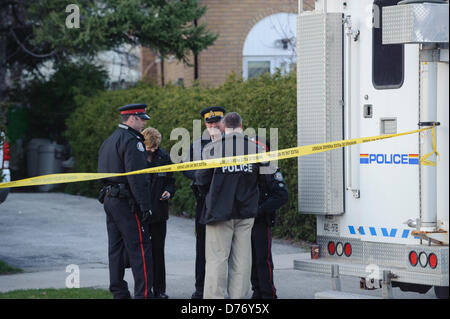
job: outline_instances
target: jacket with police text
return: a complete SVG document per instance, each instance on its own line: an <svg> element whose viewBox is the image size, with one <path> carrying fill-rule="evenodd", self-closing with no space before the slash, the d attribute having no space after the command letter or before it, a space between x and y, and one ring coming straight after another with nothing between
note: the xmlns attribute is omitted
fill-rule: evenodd
<svg viewBox="0 0 450 319"><path fill-rule="evenodd" d="M257 216L259 195L258 184L260 164L255 163L251 164L233 165L211 169L200 170L196 171L196 182L200 187L203 193L206 194L205 205L200 222L206 224L233 219L253 218ZM222 139L211 143L206 147L204 152L213 157L220 157L214 154L219 154L223 157L244 155L256 153L260 147L240 133L226 134Z"/></svg>

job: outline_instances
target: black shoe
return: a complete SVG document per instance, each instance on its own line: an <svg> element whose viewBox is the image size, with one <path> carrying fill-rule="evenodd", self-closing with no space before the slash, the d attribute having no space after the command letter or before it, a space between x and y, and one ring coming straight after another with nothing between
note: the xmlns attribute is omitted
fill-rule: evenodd
<svg viewBox="0 0 450 319"><path fill-rule="evenodd" d="M156 293L154 296L155 299L167 299L170 297L167 294L163 293Z"/></svg>
<svg viewBox="0 0 450 319"><path fill-rule="evenodd" d="M262 299L262 295L257 291L255 291L257 290L253 291L253 293L251 297L251 299Z"/></svg>
<svg viewBox="0 0 450 319"><path fill-rule="evenodd" d="M196 290L193 294L192 293L191 299L203 299L203 293L199 291Z"/></svg>

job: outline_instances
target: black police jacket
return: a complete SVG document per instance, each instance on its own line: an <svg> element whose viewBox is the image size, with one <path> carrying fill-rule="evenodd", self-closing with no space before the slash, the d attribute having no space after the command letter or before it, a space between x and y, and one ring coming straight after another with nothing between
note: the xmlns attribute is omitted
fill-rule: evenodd
<svg viewBox="0 0 450 319"><path fill-rule="evenodd" d="M288 202L288 190L281 172L279 168L267 167L268 170L275 170L275 172L264 174L259 180L259 193L260 191L258 214L255 219L255 223L265 222L271 227L275 222L275 220L277 211L280 207Z"/></svg>
<svg viewBox="0 0 450 319"><path fill-rule="evenodd" d="M205 203L200 222L205 224L233 219L253 218L257 216L259 195L258 184L260 165L258 162L253 164L233 165L211 169L200 170L196 171L196 182L200 187L202 192L206 195ZM211 154L211 157L218 157L213 153L222 154L222 157L235 156L256 153L260 147L240 133L226 134L221 140L215 141L207 146L206 153Z"/></svg>
<svg viewBox="0 0 450 319"><path fill-rule="evenodd" d="M162 173L154 173L150 174L150 185L151 193L152 215L151 222L158 222L168 220L169 204L169 200L160 200L162 194L167 190L171 195L170 199L172 199L175 193L175 179L172 172L166 172ZM152 162L147 162L149 168L161 166L168 165L172 164L169 154L159 147L154 153L152 157Z"/></svg>
<svg viewBox="0 0 450 319"><path fill-rule="evenodd" d="M209 144L211 141L211 139L208 134L207 138L203 138L203 137L194 141L190 146L189 153L184 160L184 162L188 162L200 160L202 159L202 152L205 146ZM183 171L182 174L193 181L195 184L195 174L196 170L190 170L188 171Z"/></svg>
<svg viewBox="0 0 450 319"><path fill-rule="evenodd" d="M128 126L120 123L119 126L103 143L100 148L98 156L98 173L123 173L147 168L147 163L144 142L144 138L140 133ZM151 202L149 182L149 178L148 174L131 175L104 179L102 182L105 184L114 184L123 183L128 185L132 195L141 210L144 211L151 209Z"/></svg>
<svg viewBox="0 0 450 319"><path fill-rule="evenodd" d="M197 161L202 159L202 152L205 146L212 142L211 137L207 134L200 139L196 139L190 146L189 152L183 161L186 162ZM197 222L200 218L199 210L201 210L204 203L204 197L201 193L199 189L198 185L196 185L195 176L196 170L191 170L187 171L184 171L181 173L192 181L191 186L197 205L196 209L196 213L195 217Z"/></svg>

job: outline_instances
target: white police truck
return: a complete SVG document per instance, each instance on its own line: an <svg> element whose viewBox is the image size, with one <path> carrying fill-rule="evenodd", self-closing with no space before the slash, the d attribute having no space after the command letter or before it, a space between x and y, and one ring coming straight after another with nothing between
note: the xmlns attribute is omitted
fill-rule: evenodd
<svg viewBox="0 0 450 319"><path fill-rule="evenodd" d="M363 289L381 288L381 297L392 297L392 286L403 290L424 293L433 287L438 297L448 297L449 275L448 222L449 214L449 1L383 0L316 0L314 11L303 11L303 1L299 1L299 13L297 21L298 146L386 134L394 134L434 126L436 134L431 130L348 147L298 158L298 205L300 214L313 214L317 216L317 242L319 250L318 259L309 258L294 260L294 269L331 274L332 289L328 292L317 292L316 298L358 297L340 291L340 275L356 276Z"/></svg>

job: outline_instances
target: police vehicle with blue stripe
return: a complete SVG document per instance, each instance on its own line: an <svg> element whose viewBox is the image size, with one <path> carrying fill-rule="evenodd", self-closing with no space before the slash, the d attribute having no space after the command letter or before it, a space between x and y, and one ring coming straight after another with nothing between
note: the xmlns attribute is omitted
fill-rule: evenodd
<svg viewBox="0 0 450 319"><path fill-rule="evenodd" d="M298 146L370 136L399 133L432 126L433 130L361 144L298 158L298 205L300 214L313 214L317 216L317 241L319 252L317 259L300 259L293 261L295 269L331 274L333 289L329 292L318 292L315 297L332 298L341 296L339 275L357 276L363 289L381 288L381 296L387 298L393 297L393 287L423 293L434 287L437 297L448 297L449 276L448 223L449 215L449 18L448 1L384 0L317 0L313 11L303 11L303 1L299 1L299 13L297 21L297 46Z"/></svg>

